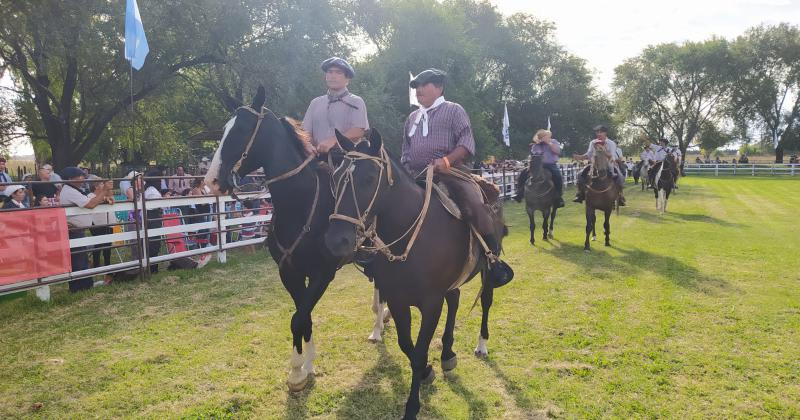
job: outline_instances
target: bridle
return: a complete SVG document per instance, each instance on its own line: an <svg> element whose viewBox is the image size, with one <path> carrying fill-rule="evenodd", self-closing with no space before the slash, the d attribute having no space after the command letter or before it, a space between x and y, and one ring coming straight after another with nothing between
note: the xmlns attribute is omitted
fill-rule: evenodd
<svg viewBox="0 0 800 420"><path fill-rule="evenodd" d="M334 186L335 205L333 213L329 216L329 220L340 220L354 225L356 229L356 245L366 252L380 252L391 262L397 261L402 262L406 261L420 231L429 208L433 184L433 166L429 166L426 171L426 190L423 206L419 215L406 231L396 239L388 243L384 242L377 233L377 218L369 215L379 195L382 180L386 177L389 187L394 185L391 160L382 145L378 157L359 152L353 151L346 153L344 159L336 172L344 171L341 177L336 180ZM379 166L379 176L375 191L369 203L363 212L359 208L352 171L349 169L357 162L365 159ZM350 184L357 217L352 217L338 213L339 209L347 184ZM412 234L402 254L396 255L391 252L390 247L398 243L410 234ZM372 242L372 246L360 246L367 238Z"/></svg>
<svg viewBox="0 0 800 420"><path fill-rule="evenodd" d="M243 152L238 160L233 165L230 173L233 185L232 197L238 200L236 192L242 192L241 187L238 183L238 172L245 160L248 156L260 128L262 122L267 115L271 115L277 119L278 118L272 111L265 107L262 107L262 112L258 112L249 106L242 106L236 109L236 114L240 110L245 110L253 114L257 117L257 123L247 143ZM299 166L281 175L262 181L259 185L259 189L263 189L271 184L290 178L302 171L306 166L314 160L315 156L312 154L307 157ZM320 182L317 178L317 184Z"/></svg>
<svg viewBox="0 0 800 420"><path fill-rule="evenodd" d="M542 185L548 181L544 175L544 170L541 166L541 174L539 177L535 178L530 174L531 186ZM544 192L533 195L537 198L544 197L552 191L555 185L552 179L549 186ZM534 156L542 156L540 155L531 155L531 163L533 160ZM530 173L530 166L529 171Z"/></svg>
<svg viewBox="0 0 800 420"><path fill-rule="evenodd" d="M297 237L290 247L286 248L281 245L276 233L276 221L277 215L273 215L272 228L275 240L275 244L282 254L278 262L280 268L287 260L291 265L291 258L292 254L299 245L306 233L310 232L313 219L319 201L320 181L318 173L314 170L315 182L315 193L313 202L305 223ZM237 180L238 176L238 171L244 161L248 156L260 127L263 120L267 115L271 115L277 119L276 115L266 107L262 107L262 112L258 112L249 106L241 106L235 111L245 110L257 116L258 119L255 127L241 156L233 166L231 170L231 178L233 182L233 188L231 195L234 199L239 200L236 194L237 191L242 192L241 188L238 184ZM263 189L271 184L288 179L298 174L316 157L312 154L307 157L299 166L285 173L261 182L258 189Z"/></svg>

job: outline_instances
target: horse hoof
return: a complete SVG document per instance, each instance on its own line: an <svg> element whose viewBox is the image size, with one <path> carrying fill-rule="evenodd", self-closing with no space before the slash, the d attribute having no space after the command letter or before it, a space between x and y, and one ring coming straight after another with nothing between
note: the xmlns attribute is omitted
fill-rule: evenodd
<svg viewBox="0 0 800 420"><path fill-rule="evenodd" d="M428 385L434 382L435 376L435 372L430 364L426 367L427 375L422 380L422 384Z"/></svg>
<svg viewBox="0 0 800 420"><path fill-rule="evenodd" d="M306 387L308 383L308 381L309 375L306 375L303 379L298 382L294 382L294 384L291 380L287 380L287 384L289 391L294 392L298 392L303 391Z"/></svg>
<svg viewBox="0 0 800 420"><path fill-rule="evenodd" d="M379 336L376 337L371 335L372 336L368 337L368 342L374 344L378 343L382 341L382 338Z"/></svg>
<svg viewBox="0 0 800 420"><path fill-rule="evenodd" d="M451 359L447 360L442 360L441 364L442 366L442 370L446 372L451 371L456 368L457 364L457 355L454 355Z"/></svg>
<svg viewBox="0 0 800 420"><path fill-rule="evenodd" d="M590 252L590 248L586 247L588 248L584 248L584 252L588 253Z"/></svg>
<svg viewBox="0 0 800 420"><path fill-rule="evenodd" d="M596 235L595 237L594 235L591 240L594 241L598 240L597 239Z"/></svg>
<svg viewBox="0 0 800 420"><path fill-rule="evenodd" d="M548 236L549 239L554 239L554 237L553 233L549 233Z"/></svg>

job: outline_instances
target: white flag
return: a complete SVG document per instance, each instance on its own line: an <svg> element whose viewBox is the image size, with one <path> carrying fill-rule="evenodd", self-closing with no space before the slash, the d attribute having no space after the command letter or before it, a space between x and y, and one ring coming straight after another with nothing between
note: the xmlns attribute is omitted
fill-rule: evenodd
<svg viewBox="0 0 800 420"><path fill-rule="evenodd" d="M416 97L416 93L415 89L410 87L410 84L409 87L409 98L410 106L416 106L420 107L420 105ZM409 71L409 77L410 83L414 78L413 74Z"/></svg>
<svg viewBox="0 0 800 420"><path fill-rule="evenodd" d="M551 129L551 124L550 117L548 114L547 123L547 130L550 131Z"/></svg>
<svg viewBox="0 0 800 420"><path fill-rule="evenodd" d="M507 147L510 147L510 144L509 125L510 127L508 113L507 109L507 105L504 104L504 110L503 125L502 132L504 143Z"/></svg>

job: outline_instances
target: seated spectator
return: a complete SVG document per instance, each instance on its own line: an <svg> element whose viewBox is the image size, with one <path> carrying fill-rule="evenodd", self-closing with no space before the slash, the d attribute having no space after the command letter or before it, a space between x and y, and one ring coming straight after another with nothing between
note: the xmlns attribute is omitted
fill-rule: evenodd
<svg viewBox="0 0 800 420"><path fill-rule="evenodd" d="M5 191L7 195L6 198L2 204L2 209L27 208L29 207L25 204L26 198L26 188L21 185L12 185L7 187L6 187Z"/></svg>
<svg viewBox="0 0 800 420"><path fill-rule="evenodd" d="M47 206L58 205L57 197L59 193L58 187L53 183L36 183L38 184L33 184L32 191L34 198L34 206ZM54 181L52 170L50 165L42 165L39 169L38 173L39 175L37 181L49 182Z"/></svg>
<svg viewBox="0 0 800 420"><path fill-rule="evenodd" d="M79 189L86 179L84 174L78 167L67 167L62 172L63 178L66 182L60 193L60 202L64 205L75 205L82 208L91 209L102 203L114 204L111 190L105 187L99 190L95 197L90 198L82 194ZM84 215L67 216L67 221L70 239L83 238L85 233L85 229L92 226L92 214ZM72 270L74 272L88 269L88 256L84 247L80 247L72 250L71 256ZM75 292L88 289L93 286L93 279L90 277L81 279L69 281L69 292Z"/></svg>
<svg viewBox="0 0 800 420"><path fill-rule="evenodd" d="M145 180L143 197L147 200L152 199L159 199L163 197L160 190L163 180L161 171L157 169L150 169L145 174L145 178L150 178ZM161 208L147 210L147 229L154 229L162 227L162 221L160 220L163 216L163 212ZM148 244L148 257L151 258L159 255L161 247L161 238L150 237ZM150 267L150 273L158 273L159 269L158 264L152 264Z"/></svg>

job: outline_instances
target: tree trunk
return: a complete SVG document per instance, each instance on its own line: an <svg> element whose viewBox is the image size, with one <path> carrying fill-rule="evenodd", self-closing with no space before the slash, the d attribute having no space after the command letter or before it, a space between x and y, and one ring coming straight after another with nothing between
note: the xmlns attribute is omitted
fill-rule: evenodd
<svg viewBox="0 0 800 420"><path fill-rule="evenodd" d="M782 164L784 159L784 149L780 142L775 150L775 163L777 163Z"/></svg>

